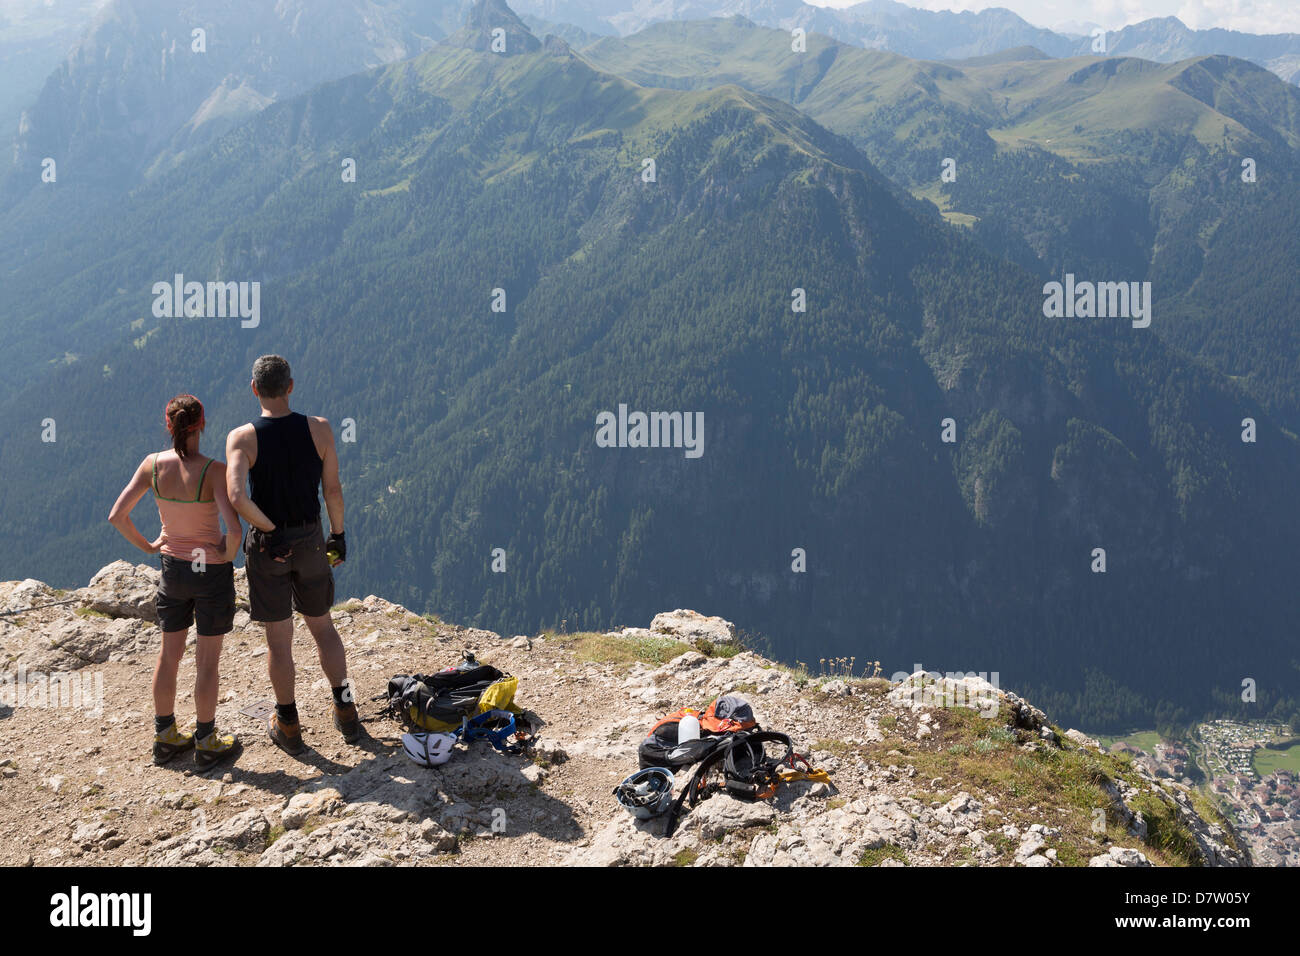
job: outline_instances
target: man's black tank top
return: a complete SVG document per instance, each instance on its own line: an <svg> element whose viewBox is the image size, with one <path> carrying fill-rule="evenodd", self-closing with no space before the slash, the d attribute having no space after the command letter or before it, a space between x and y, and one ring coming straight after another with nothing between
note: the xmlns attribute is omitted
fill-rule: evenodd
<svg viewBox="0 0 1300 956"><path fill-rule="evenodd" d="M277 526L300 526L319 518L320 508L318 495L322 470L322 461L314 445L307 417L299 412L280 417L261 416L252 422L257 438L256 460L250 471L251 499Z"/></svg>

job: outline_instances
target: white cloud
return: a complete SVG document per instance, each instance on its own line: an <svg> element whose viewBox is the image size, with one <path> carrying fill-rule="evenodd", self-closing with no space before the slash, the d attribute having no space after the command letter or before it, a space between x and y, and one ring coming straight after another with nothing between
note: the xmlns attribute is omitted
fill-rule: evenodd
<svg viewBox="0 0 1300 956"><path fill-rule="evenodd" d="M908 5L933 10L976 11L992 7L1004 7L1013 11L1032 24L1052 28L1062 24L1092 22L1113 30L1129 24L1156 17L1176 16L1192 29L1221 28L1253 33L1300 33L1300 3L1295 0L990 0L904 0ZM805 0L818 5L840 7L852 5L860 0Z"/></svg>

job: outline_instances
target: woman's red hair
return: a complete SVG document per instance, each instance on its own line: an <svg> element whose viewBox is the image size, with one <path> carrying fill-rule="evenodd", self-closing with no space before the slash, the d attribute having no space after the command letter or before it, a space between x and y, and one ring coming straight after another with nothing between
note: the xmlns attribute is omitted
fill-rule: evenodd
<svg viewBox="0 0 1300 956"><path fill-rule="evenodd" d="M173 439L173 448L181 459L188 457L188 439L190 434L203 428L206 420L202 403L193 395L187 393L178 395L169 401L165 410L165 424Z"/></svg>

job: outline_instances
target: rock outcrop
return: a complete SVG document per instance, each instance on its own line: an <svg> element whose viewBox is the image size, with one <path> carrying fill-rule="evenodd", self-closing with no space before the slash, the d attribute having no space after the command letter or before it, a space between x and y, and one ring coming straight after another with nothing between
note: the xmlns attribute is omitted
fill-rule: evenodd
<svg viewBox="0 0 1300 956"><path fill-rule="evenodd" d="M235 760L205 775L181 759L158 768L149 761L152 705L149 680L160 636L152 611L157 572L115 561L77 592L58 592L34 580L0 583L0 632L0 864L303 865L365 866L421 863L746 866L955 865L1060 866L1237 865L1246 862L1223 827L1199 817L1190 792L1102 752L1091 737L1055 727L1040 709L976 676L942 677L918 673L900 682L809 675L738 648L734 624L681 608L603 639L626 650L607 659L577 654L566 634L509 635L442 624L373 595L344 602L334 612L361 702L383 691L390 675L446 667L466 648L520 679L518 701L547 721L538 745L524 755L500 753L484 743L458 744L451 762L423 769L403 756L400 725L371 707L361 710L366 733L358 747L345 745L330 725L328 688L317 672L313 644L301 627L295 634L299 695L309 752L293 759L267 742L258 714L269 698L262 630L242 611L225 643L218 722L243 737L244 749ZM726 692L749 698L763 727L787 732L810 763L829 772L831 784L804 779L783 784L771 800L747 803L718 792L685 813L669 839L660 820L636 821L616 805L610 789L636 766L636 747L654 719L685 704L700 706ZM186 655L175 710L184 723L192 720L193 657ZM55 680L99 691L99 710L61 699ZM667 637L693 649L677 655L626 662L642 648L663 649Z"/></svg>
<svg viewBox="0 0 1300 956"><path fill-rule="evenodd" d="M100 570L78 594L82 606L90 611L116 618L135 618L156 623L158 619L155 600L161 574L155 567L144 565L132 565L125 561L118 560Z"/></svg>
<svg viewBox="0 0 1300 956"><path fill-rule="evenodd" d="M736 631L734 624L719 617L709 617L692 610L677 609L671 612L663 612L653 618L650 628L652 633L671 637L695 647L702 642L715 646L735 645Z"/></svg>

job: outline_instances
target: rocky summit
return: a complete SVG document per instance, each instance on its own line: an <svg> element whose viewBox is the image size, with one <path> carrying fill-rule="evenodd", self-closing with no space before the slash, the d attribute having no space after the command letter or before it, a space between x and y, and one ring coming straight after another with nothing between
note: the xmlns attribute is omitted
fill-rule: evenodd
<svg viewBox="0 0 1300 956"><path fill-rule="evenodd" d="M501 635L424 618L374 595L335 607L365 725L359 746L346 745L330 723L330 693L317 669L311 637L299 624L294 637L306 753L292 758L267 741L257 706L270 700L261 627L249 620L242 571L237 572L240 609L224 647L217 725L240 736L244 746L235 760L203 774L183 757L159 767L151 763L151 674L160 636L152 606L158 571L118 560L77 591L58 591L32 579L0 583L0 865L384 865L419 863L464 865L1025 866L1239 865L1248 863L1228 825L1192 790L1152 778L1122 755L1110 756L1079 731L1060 729L1034 706L975 677L956 679L918 673L903 682L782 666L739 646L731 623L686 609L658 614L649 625L606 632ZM719 793L695 806L667 839L660 820L636 821L616 804L611 789L637 766L636 749L654 720L684 705L702 706L725 692L749 699L763 728L784 731L832 783L788 782L768 801L743 802ZM424 769L406 758L399 739L405 729L374 701L394 674L433 671L457 662L465 650L520 679L516 701L545 720L537 746L520 756L495 751L486 742L460 743L447 764ZM176 712L183 727L192 727L193 652L187 652L180 674Z"/></svg>

